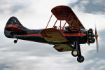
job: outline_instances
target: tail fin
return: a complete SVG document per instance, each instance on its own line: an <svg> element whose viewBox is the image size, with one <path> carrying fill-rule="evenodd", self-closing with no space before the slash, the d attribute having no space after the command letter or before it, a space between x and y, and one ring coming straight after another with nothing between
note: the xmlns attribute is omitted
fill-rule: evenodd
<svg viewBox="0 0 105 70"><path fill-rule="evenodd" d="M9 38L13 38L14 36L15 35L22 34L26 33L26 28L24 27L23 26L18 20L16 17L10 17L10 18L7 23L4 31L5 36Z"/></svg>

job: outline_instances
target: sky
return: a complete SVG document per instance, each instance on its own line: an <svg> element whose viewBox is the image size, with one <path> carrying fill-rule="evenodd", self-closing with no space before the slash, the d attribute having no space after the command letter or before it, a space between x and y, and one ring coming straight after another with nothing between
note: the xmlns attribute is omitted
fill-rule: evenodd
<svg viewBox="0 0 105 70"><path fill-rule="evenodd" d="M104 5L105 0L58 0L28 0L1 0L0 3L0 70L47 70L45 69L54 70L71 70L69 69L76 70L105 70L105 57L104 53L105 49L104 45L105 37L104 39L105 33L104 34L105 30L105 3ZM95 44L93 44L89 46L87 44L85 45L81 45L82 53L85 58L85 60L83 63L79 63L77 62L75 57L72 57L71 52L65 52L61 53L56 51L53 47L53 45L44 44L33 42L19 40L17 44L14 44L13 41L15 39L9 39L5 37L3 31L7 21L11 16L16 16L24 26L28 28L33 29L45 28L47 22L51 14L51 9L58 5L66 5L72 8L76 15L77 15L81 22L86 28L87 29L92 28L94 29L96 24L96 26L99 34L99 53L96 53L96 48ZM54 19L56 18L54 17L53 17Z"/></svg>

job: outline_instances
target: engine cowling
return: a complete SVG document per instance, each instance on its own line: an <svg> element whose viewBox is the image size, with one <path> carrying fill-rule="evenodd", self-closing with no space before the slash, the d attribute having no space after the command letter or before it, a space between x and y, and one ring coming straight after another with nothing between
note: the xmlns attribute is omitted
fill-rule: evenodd
<svg viewBox="0 0 105 70"><path fill-rule="evenodd" d="M87 42L90 43L94 43L95 41L94 34L92 29L89 29L87 32Z"/></svg>

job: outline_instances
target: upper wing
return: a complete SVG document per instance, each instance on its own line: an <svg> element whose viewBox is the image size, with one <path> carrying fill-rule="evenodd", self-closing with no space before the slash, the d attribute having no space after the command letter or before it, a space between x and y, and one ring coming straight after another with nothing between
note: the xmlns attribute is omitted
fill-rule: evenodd
<svg viewBox="0 0 105 70"><path fill-rule="evenodd" d="M86 29L84 27L79 20L70 7L66 6L58 6L54 7L51 11L55 16L58 20L67 20L65 21L69 24L69 28L71 31L75 31L78 32L82 29Z"/></svg>
<svg viewBox="0 0 105 70"><path fill-rule="evenodd" d="M41 34L44 38L46 40L49 42L59 43L66 42L67 42L67 40L59 30L52 28L47 28L49 29L44 29L41 33Z"/></svg>

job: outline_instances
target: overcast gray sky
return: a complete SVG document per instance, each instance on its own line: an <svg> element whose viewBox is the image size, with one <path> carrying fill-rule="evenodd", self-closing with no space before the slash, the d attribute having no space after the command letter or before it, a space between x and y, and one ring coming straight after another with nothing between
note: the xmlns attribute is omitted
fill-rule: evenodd
<svg viewBox="0 0 105 70"><path fill-rule="evenodd" d="M56 0L1 0L0 3L0 70L48 70L46 69L53 70L71 70L69 69L76 70L105 70L105 57L104 53L105 49L105 43L104 45L105 37L104 39L105 33L105 3L104 5L105 0L58 0L60 1ZM95 44L89 46L87 45L81 45L82 49L82 54L84 55L85 59L84 63L81 63L81 64L76 61L76 58L72 57L71 52L67 52L61 53L56 51L53 47L53 45L44 44L33 42L24 41L18 40L20 41L16 44L13 43L13 39L9 39L4 36L3 31L4 28L6 23L9 18L9 17L14 16L18 17L18 18L22 24L28 28L32 29L45 28L47 22L51 14L51 8L58 5L63 5L61 4L70 6L79 18L83 25L88 29L92 27L93 28L94 28L96 24L97 27L99 32L99 39L100 47L99 52L97 55Z"/></svg>

